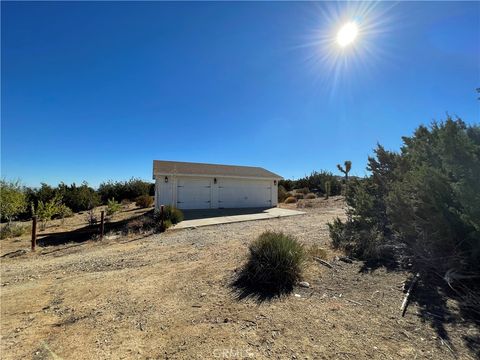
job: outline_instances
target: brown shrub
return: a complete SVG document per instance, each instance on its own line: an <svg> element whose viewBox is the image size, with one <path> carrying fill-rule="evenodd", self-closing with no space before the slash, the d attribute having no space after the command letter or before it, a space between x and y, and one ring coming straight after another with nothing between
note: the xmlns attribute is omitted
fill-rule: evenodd
<svg viewBox="0 0 480 360"><path fill-rule="evenodd" d="M313 193L308 193L305 197L305 199L315 199L316 197L317 196Z"/></svg>
<svg viewBox="0 0 480 360"><path fill-rule="evenodd" d="M303 188L294 190L297 192L295 193L301 193L305 195L309 193L311 191L306 187Z"/></svg>
<svg viewBox="0 0 480 360"><path fill-rule="evenodd" d="M309 256L313 259L313 258L317 258L325 260L329 259L328 258L328 253L326 249L318 246L319 245L311 245L313 246L309 247L307 252Z"/></svg>
<svg viewBox="0 0 480 360"><path fill-rule="evenodd" d="M287 198L286 197L285 202L286 204L295 203L297 202L297 199L294 197L291 196Z"/></svg>
<svg viewBox="0 0 480 360"><path fill-rule="evenodd" d="M142 208L145 208L150 207L153 205L154 201L153 197L148 195L143 195L136 198L136 205Z"/></svg>

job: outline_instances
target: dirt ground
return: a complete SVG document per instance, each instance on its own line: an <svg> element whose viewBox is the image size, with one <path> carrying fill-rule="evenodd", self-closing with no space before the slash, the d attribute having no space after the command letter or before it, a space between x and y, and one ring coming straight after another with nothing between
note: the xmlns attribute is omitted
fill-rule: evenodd
<svg viewBox="0 0 480 360"><path fill-rule="evenodd" d="M241 359L246 358L267 359L474 359L478 357L477 349L465 339L478 339L478 328L468 324L448 322L442 323L442 332L432 318L425 315L415 301L409 306L406 316L402 318L399 309L403 298L402 285L408 274L383 268L362 273L362 262L347 263L333 259L336 254L329 246L327 222L338 216L344 216L342 198L332 198L327 201L318 200L300 216L172 231L152 236L133 236L48 247L13 258L1 258L1 359L209 359L216 358ZM333 270L310 259L304 272L305 281L310 283L310 288L296 287L292 294L279 299L263 301L255 297L243 297L230 285L246 258L249 243L264 230L280 230L294 235L307 246L315 244L327 249ZM455 304L450 301L446 303L454 312Z"/></svg>

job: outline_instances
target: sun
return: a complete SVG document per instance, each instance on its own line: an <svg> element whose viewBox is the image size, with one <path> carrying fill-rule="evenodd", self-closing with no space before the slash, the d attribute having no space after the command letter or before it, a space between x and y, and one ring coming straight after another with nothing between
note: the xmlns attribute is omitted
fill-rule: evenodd
<svg viewBox="0 0 480 360"><path fill-rule="evenodd" d="M348 22L341 27L337 34L336 38L337 44L341 47L345 47L353 43L357 37L358 33L358 27L356 23L354 22Z"/></svg>

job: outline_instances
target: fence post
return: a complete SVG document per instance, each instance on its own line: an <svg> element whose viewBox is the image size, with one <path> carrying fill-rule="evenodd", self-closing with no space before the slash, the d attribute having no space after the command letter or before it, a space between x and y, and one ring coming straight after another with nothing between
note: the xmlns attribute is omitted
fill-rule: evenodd
<svg viewBox="0 0 480 360"><path fill-rule="evenodd" d="M161 205L160 210L160 215L161 223L160 225L163 232L164 226L164 205Z"/></svg>
<svg viewBox="0 0 480 360"><path fill-rule="evenodd" d="M101 211L101 215L100 232L100 240L102 240L104 235L104 211Z"/></svg>
<svg viewBox="0 0 480 360"><path fill-rule="evenodd" d="M32 227L31 244L31 250L34 251L35 251L36 243L36 233L37 221L37 217L35 214L32 218Z"/></svg>

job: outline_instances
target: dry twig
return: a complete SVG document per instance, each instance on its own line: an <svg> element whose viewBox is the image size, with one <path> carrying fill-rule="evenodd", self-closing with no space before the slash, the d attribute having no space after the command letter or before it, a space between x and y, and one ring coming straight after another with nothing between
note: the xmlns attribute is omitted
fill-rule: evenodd
<svg viewBox="0 0 480 360"><path fill-rule="evenodd" d="M317 257L314 257L315 260L319 262L323 265L329 268L333 268L333 265L332 265L326 261Z"/></svg>
<svg viewBox="0 0 480 360"><path fill-rule="evenodd" d="M404 316L406 311L409 299L411 295L413 289L417 282L420 277L420 275L421 274L417 273L412 281L406 294L402 303L401 309L402 313L402 317Z"/></svg>

